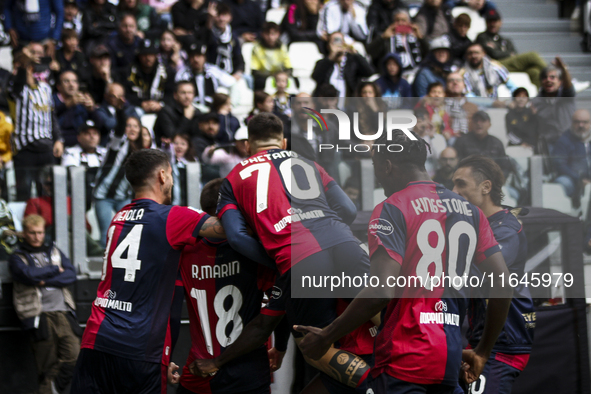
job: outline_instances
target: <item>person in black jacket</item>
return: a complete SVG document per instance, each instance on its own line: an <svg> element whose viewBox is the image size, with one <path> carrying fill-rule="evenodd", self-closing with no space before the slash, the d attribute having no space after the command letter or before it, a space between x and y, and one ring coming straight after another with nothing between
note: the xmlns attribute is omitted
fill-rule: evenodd
<svg viewBox="0 0 591 394"><path fill-rule="evenodd" d="M194 36L201 28L205 26L208 21L208 12L209 0L180 0L172 6L171 11L174 32L182 43Z"/></svg>
<svg viewBox="0 0 591 394"><path fill-rule="evenodd" d="M108 36L117 30L118 24L117 11L115 6L106 0L89 0L88 5L83 13L82 20L83 29L82 32L82 41L83 47L87 50L100 43L104 43Z"/></svg>
<svg viewBox="0 0 591 394"><path fill-rule="evenodd" d="M471 17L467 14L464 13L457 16L454 20L449 36L451 44L451 52L452 58L461 61L463 61L466 50L473 42L466 36L471 26Z"/></svg>
<svg viewBox="0 0 591 394"><path fill-rule="evenodd" d="M525 88L518 88L513 93L513 102L510 106L510 109L506 115L505 120L507 135L509 142L509 146L523 146L533 148L538 154L538 135L540 124L539 118L528 104L529 100L529 94Z"/></svg>
<svg viewBox="0 0 591 394"><path fill-rule="evenodd" d="M283 32L282 40L287 44L294 42L315 42L318 46L321 52L325 51L325 42L317 36L316 28L318 23L319 13L321 5L319 0L296 0L288 9L280 25Z"/></svg>
<svg viewBox="0 0 591 394"><path fill-rule="evenodd" d="M328 44L329 52L328 56L318 61L315 66L312 75L318 86L325 84L332 84L339 92L339 97L350 97L354 92L361 78L366 78L371 76L375 72L373 68L364 57L358 54L350 47L345 44L343 34L339 32L335 32L329 36Z"/></svg>
<svg viewBox="0 0 591 394"><path fill-rule="evenodd" d="M87 85L87 82L90 77L89 63L83 53L79 51L79 37L75 30L71 29L64 29L62 32L62 46L60 49L56 50L55 59L59 65L59 72L71 71L75 72L82 84Z"/></svg>
<svg viewBox="0 0 591 394"><path fill-rule="evenodd" d="M393 16L393 11L397 9L407 9L407 6L403 0L373 0L369 8L366 17L367 25L370 29L369 37L374 38L381 35L393 22L394 14Z"/></svg>
<svg viewBox="0 0 591 394"><path fill-rule="evenodd" d="M179 133L187 134L194 138L198 129L197 119L201 112L193 106L193 100L195 96L195 89L193 83L188 81L182 81L177 83L173 97L175 101L170 105L166 106L159 114L154 126L155 143L158 148L164 144L169 144L173 135Z"/></svg>
<svg viewBox="0 0 591 394"><path fill-rule="evenodd" d="M225 3L229 5L232 10L232 30L240 37L243 42L253 42L258 38L265 20L259 4L252 0L224 0Z"/></svg>

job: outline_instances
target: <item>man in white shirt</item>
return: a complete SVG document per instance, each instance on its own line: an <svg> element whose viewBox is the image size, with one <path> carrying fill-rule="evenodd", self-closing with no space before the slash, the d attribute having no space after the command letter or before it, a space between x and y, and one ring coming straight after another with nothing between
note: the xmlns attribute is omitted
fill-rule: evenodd
<svg viewBox="0 0 591 394"><path fill-rule="evenodd" d="M368 28L366 22L366 12L364 8L353 0L330 0L320 12L317 28L317 33L320 38L327 40L329 35L335 32L340 31L348 42L355 40L358 41L365 41L368 36Z"/></svg>

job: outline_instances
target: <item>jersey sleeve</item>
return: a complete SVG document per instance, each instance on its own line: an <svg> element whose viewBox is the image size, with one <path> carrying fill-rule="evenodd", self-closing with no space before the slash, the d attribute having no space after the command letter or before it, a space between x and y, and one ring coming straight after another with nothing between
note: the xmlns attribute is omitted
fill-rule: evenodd
<svg viewBox="0 0 591 394"><path fill-rule="evenodd" d="M229 180L225 178L220 188L218 200L217 211L217 216L221 219L224 213L229 210L233 209L238 211L238 203L234 194L232 186Z"/></svg>
<svg viewBox="0 0 591 394"><path fill-rule="evenodd" d="M492 230L486 217L482 211L479 208L473 207L479 211L479 220L478 239L475 257L475 263L478 264L482 263L484 260L500 250L499 246L495 238Z"/></svg>
<svg viewBox="0 0 591 394"><path fill-rule="evenodd" d="M328 174L324 168L317 163L314 163L320 175L323 187L325 192L334 184L336 184L336 181Z"/></svg>
<svg viewBox="0 0 591 394"><path fill-rule="evenodd" d="M383 203L375 207L368 228L368 239L370 254L371 257L380 246L384 247L390 257L402 265L404 259L406 246L406 221L403 214L396 206L387 203Z"/></svg>
<svg viewBox="0 0 591 394"><path fill-rule="evenodd" d="M166 233L169 244L175 249L180 249L187 245L191 245L197 242L201 228L205 222L210 216L206 213L194 208L186 207L173 206L169 213L166 224Z"/></svg>
<svg viewBox="0 0 591 394"><path fill-rule="evenodd" d="M269 301L267 305L261 309L261 314L272 316L280 316L286 314L286 303L289 297L288 292L290 284L290 275L284 274L285 275L278 276L272 289L267 293L269 296Z"/></svg>
<svg viewBox="0 0 591 394"><path fill-rule="evenodd" d="M519 254L519 250L520 242L518 233L513 230L508 228L504 226L500 226L494 234L495 238L499 245L500 250L507 266L509 268L515 263L516 259Z"/></svg>

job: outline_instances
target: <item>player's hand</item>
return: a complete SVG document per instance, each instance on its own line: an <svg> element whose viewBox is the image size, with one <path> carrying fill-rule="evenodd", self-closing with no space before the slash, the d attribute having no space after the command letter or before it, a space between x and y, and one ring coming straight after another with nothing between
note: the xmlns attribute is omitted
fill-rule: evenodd
<svg viewBox="0 0 591 394"><path fill-rule="evenodd" d="M279 351L274 347L268 351L271 372L275 372L277 370L281 368L283 357L284 357L286 352L283 352Z"/></svg>
<svg viewBox="0 0 591 394"><path fill-rule="evenodd" d="M332 343L326 340L322 334L323 330L315 327L307 326L294 325L294 330L299 332L305 334L302 340L299 344L299 348L305 356L311 359L316 360L320 359L329 349L332 345Z"/></svg>
<svg viewBox="0 0 591 394"><path fill-rule="evenodd" d="M54 157L59 158L62 156L64 148L63 143L60 141L56 141L54 144L53 149L53 153Z"/></svg>
<svg viewBox="0 0 591 394"><path fill-rule="evenodd" d="M173 362L170 362L169 366L168 367L167 379L169 384L177 384L180 380L180 376L178 372L177 371L180 367Z"/></svg>
<svg viewBox="0 0 591 394"><path fill-rule="evenodd" d="M215 359L198 359L189 365L189 369L192 374L197 376L206 377L215 375L219 369L215 364Z"/></svg>
<svg viewBox="0 0 591 394"><path fill-rule="evenodd" d="M476 353L472 348L468 350L463 350L462 355L463 364L462 365L461 376L467 384L470 384L477 380L482 372L487 361L487 358L480 355Z"/></svg>

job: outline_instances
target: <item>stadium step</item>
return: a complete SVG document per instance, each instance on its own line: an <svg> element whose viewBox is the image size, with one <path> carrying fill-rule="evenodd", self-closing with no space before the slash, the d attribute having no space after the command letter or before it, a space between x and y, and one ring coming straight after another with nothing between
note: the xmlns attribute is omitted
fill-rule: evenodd
<svg viewBox="0 0 591 394"><path fill-rule="evenodd" d="M502 3L495 2L502 17L521 18L557 18L559 14L558 3L547 3L535 1L536 2L525 2L521 0Z"/></svg>
<svg viewBox="0 0 591 394"><path fill-rule="evenodd" d="M580 41L581 39L579 35L575 33L563 32L546 32L542 33L522 32L516 32L509 35L519 53L523 53L531 51L542 52L553 52L557 53L568 52L581 52Z"/></svg>
<svg viewBox="0 0 591 394"><path fill-rule="evenodd" d="M567 19L547 18L537 18L533 19L515 18L511 15L511 18L504 18L501 33L505 35L512 35L516 32L569 32L573 30L573 27L571 21Z"/></svg>
<svg viewBox="0 0 591 394"><path fill-rule="evenodd" d="M589 67L591 64L591 54L584 53L580 52L571 52L567 53L560 51L562 52L556 52L550 53L548 52L544 53L540 53L541 57L547 62L551 62L558 55L565 61L568 66L585 66Z"/></svg>

